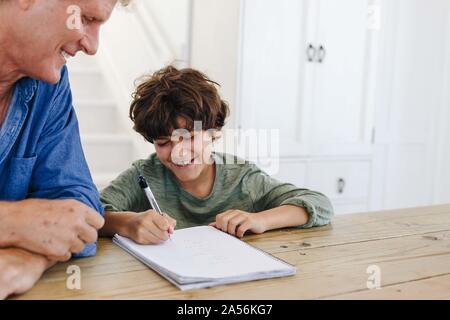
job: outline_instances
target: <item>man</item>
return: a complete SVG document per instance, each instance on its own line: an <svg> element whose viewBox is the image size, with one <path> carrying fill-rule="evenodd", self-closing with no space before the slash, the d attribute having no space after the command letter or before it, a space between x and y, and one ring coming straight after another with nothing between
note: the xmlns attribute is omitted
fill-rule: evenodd
<svg viewBox="0 0 450 320"><path fill-rule="evenodd" d="M100 27L110 16L118 0L0 0L0 250L0 300L12 294L20 294L31 288L45 270L59 261L66 261L74 254L81 257L94 255L96 250L97 231L104 223L98 193L93 183L85 160L80 141L77 121L72 105L72 98L65 65L66 59L81 51L92 56L97 52Z"/></svg>

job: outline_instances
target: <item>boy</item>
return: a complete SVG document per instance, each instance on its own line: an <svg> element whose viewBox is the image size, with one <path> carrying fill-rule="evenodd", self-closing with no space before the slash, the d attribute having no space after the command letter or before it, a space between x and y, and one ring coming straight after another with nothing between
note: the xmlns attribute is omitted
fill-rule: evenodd
<svg viewBox="0 0 450 320"><path fill-rule="evenodd" d="M288 227L299 227L306 228L328 224L333 216L333 209L327 197L317 192L298 188L290 184L280 182L270 177L253 164L239 160L234 156L212 152L212 143L223 126L229 111L227 103L220 98L214 82L198 71L191 69L178 69L170 66L159 71L138 86L130 110L130 116L134 124L134 129L155 146L156 153L147 159L134 162L132 167L123 173L101 192L101 199L105 209L105 225L99 234L112 237L116 232L141 244L157 244L168 239L175 227L182 228L208 224L237 237L241 237L248 231L259 234L269 230ZM162 210L168 213L163 216L152 210L147 198L137 182L141 174L146 178Z"/></svg>

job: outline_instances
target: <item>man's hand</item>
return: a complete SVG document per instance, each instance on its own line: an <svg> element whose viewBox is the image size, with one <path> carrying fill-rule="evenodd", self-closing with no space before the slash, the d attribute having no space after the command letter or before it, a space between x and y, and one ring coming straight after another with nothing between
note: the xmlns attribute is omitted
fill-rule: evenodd
<svg viewBox="0 0 450 320"><path fill-rule="evenodd" d="M104 220L99 213L78 201L72 200L46 200L31 199L23 201L6 203L0 203L0 247L7 248L13 247L20 248L42 255L53 261L66 261L70 259L72 253L78 253L83 251L85 244L95 242L98 236L97 230L103 226Z"/></svg>
<svg viewBox="0 0 450 320"><path fill-rule="evenodd" d="M127 213L127 220L125 224L125 235L140 244L158 244L169 239L169 235L173 233L176 225L176 220L175 220L166 214L163 216L153 210L140 213Z"/></svg>
<svg viewBox="0 0 450 320"><path fill-rule="evenodd" d="M267 230L263 216L257 213L249 213L244 211L238 210L229 210L216 216L216 222L209 224L218 229L240 238L244 236L245 232L250 231L257 234L263 233Z"/></svg>
<svg viewBox="0 0 450 320"><path fill-rule="evenodd" d="M54 263L48 261L45 257L31 253L21 249L12 249L0 249L0 300L2 300L13 294L22 294L30 289L42 275L44 271Z"/></svg>

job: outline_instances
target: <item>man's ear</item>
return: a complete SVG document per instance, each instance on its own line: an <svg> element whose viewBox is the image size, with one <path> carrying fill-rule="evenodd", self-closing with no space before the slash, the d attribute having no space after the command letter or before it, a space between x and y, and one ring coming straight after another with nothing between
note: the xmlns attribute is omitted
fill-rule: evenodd
<svg viewBox="0 0 450 320"><path fill-rule="evenodd" d="M18 3L20 8L23 10L27 10L31 8L35 2L35 0L17 0Z"/></svg>

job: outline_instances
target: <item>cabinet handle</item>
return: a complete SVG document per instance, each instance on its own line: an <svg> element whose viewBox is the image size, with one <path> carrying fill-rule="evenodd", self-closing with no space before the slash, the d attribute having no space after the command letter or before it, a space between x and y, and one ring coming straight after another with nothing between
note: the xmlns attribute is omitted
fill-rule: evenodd
<svg viewBox="0 0 450 320"><path fill-rule="evenodd" d="M344 188L345 190L346 183L345 179L341 178L339 178L337 182L337 188L338 194L343 194L344 192Z"/></svg>
<svg viewBox="0 0 450 320"><path fill-rule="evenodd" d="M311 44L309 44L306 51L307 58L308 62L313 62L315 59L317 51L315 47Z"/></svg>
<svg viewBox="0 0 450 320"><path fill-rule="evenodd" d="M318 61L319 63L323 63L325 59L327 52L324 46L322 45L320 45L318 51Z"/></svg>

